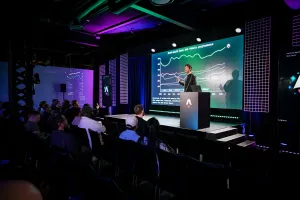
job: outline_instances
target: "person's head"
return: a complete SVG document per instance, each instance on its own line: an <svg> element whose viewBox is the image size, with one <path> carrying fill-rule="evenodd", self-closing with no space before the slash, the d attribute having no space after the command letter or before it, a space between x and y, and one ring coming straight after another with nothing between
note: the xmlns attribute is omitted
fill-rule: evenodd
<svg viewBox="0 0 300 200"><path fill-rule="evenodd" d="M91 118L93 114L93 108L88 105L90 104L85 104L83 107L81 112L82 116L88 117Z"/></svg>
<svg viewBox="0 0 300 200"><path fill-rule="evenodd" d="M185 67L185 73L187 73L187 74L191 73L192 69L192 66L190 64L186 64Z"/></svg>
<svg viewBox="0 0 300 200"><path fill-rule="evenodd" d="M140 104L139 104L135 106L134 109L134 113L139 117L143 117L144 115L144 110L142 105Z"/></svg>
<svg viewBox="0 0 300 200"><path fill-rule="evenodd" d="M44 106L48 103L45 101L41 101L39 105L40 108L44 109Z"/></svg>
<svg viewBox="0 0 300 200"><path fill-rule="evenodd" d="M71 102L72 106L73 107L80 107L79 104L80 103L76 100L72 100L72 104Z"/></svg>
<svg viewBox="0 0 300 200"><path fill-rule="evenodd" d="M159 127L160 125L158 120L154 117L150 118L147 122L149 130L149 133L152 132L158 133L159 131Z"/></svg>
<svg viewBox="0 0 300 200"><path fill-rule="evenodd" d="M31 111L30 113L29 111L28 117L28 121L34 122L38 123L40 120L40 112L36 111Z"/></svg>
<svg viewBox="0 0 300 200"><path fill-rule="evenodd" d="M160 126L159 122L156 118L152 117L154 118L150 118L147 122L148 128L148 146L154 148L156 148L158 139L159 130L159 126Z"/></svg>
<svg viewBox="0 0 300 200"><path fill-rule="evenodd" d="M53 127L53 128L57 130L66 130L64 129L68 128L68 124L67 120L63 115L59 114L58 114L52 117Z"/></svg>
<svg viewBox="0 0 300 200"><path fill-rule="evenodd" d="M46 112L50 112L51 110L50 105L49 104L45 104L44 107L44 111Z"/></svg>
<svg viewBox="0 0 300 200"><path fill-rule="evenodd" d="M41 192L32 184L26 181L18 180L12 180L8 181L4 181L0 182L0 199L3 200L43 200Z"/></svg>
<svg viewBox="0 0 300 200"><path fill-rule="evenodd" d="M57 106L59 102L59 100L57 99L53 99L52 102L51 108L52 110L56 110L58 106Z"/></svg>
<svg viewBox="0 0 300 200"><path fill-rule="evenodd" d="M239 77L239 71L237 70L235 70L232 72L232 76L234 80L237 80Z"/></svg>
<svg viewBox="0 0 300 200"><path fill-rule="evenodd" d="M75 107L74 110L74 112L75 116L76 116L80 117L81 115L81 109L79 107Z"/></svg>
<svg viewBox="0 0 300 200"><path fill-rule="evenodd" d="M138 119L134 116L130 116L128 117L127 117L125 121L126 125L126 128L130 130L136 130L137 128L138 123Z"/></svg>
<svg viewBox="0 0 300 200"><path fill-rule="evenodd" d="M64 108L69 108L70 106L70 101L68 100L64 100L62 106Z"/></svg>

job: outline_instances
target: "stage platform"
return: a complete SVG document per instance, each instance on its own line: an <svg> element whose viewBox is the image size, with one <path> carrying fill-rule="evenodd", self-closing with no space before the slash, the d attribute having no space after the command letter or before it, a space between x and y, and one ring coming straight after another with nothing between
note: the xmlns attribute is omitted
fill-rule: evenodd
<svg viewBox="0 0 300 200"><path fill-rule="evenodd" d="M194 136L200 137L215 141L226 142L236 144L240 146L248 146L253 144L253 141L248 141L246 135L240 133L243 128L244 124L236 123L230 123L218 122L210 121L210 127L204 129L194 130L182 128L180 126L180 118L174 116L154 115L150 114L144 116L144 119L147 120L154 117L159 121L161 126L161 130L165 131ZM117 115L108 115L104 117L107 119L116 122L125 123L125 119L129 116L132 116L129 114L121 114Z"/></svg>

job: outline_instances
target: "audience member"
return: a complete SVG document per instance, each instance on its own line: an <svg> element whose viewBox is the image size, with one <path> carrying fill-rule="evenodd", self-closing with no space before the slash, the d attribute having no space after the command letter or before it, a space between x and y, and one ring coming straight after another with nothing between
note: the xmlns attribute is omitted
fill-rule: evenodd
<svg viewBox="0 0 300 200"><path fill-rule="evenodd" d="M25 128L27 132L31 132L37 134L37 136L40 132L40 129L38 124L41 118L40 114L41 113L37 111L34 111L30 112L28 116L28 120L26 124L25 123Z"/></svg>
<svg viewBox="0 0 300 200"><path fill-rule="evenodd" d="M134 142L138 142L140 138L140 134L139 136L136 131L138 127L138 120L137 118L133 116L130 116L126 118L126 130L121 133L119 137L120 139L134 141Z"/></svg>
<svg viewBox="0 0 300 200"><path fill-rule="evenodd" d="M51 109L53 111L57 111L58 107L59 100L58 99L54 99L52 100Z"/></svg>
<svg viewBox="0 0 300 200"><path fill-rule="evenodd" d="M84 115L89 113L87 112L82 112L80 121L78 125L79 128L83 128L86 129L89 141L90 147L92 150L92 142L91 137L89 132L89 128L90 129L98 133L99 135L98 134L101 144L102 142L101 133L105 133L106 132L106 128L100 121L98 122Z"/></svg>
<svg viewBox="0 0 300 200"><path fill-rule="evenodd" d="M67 119L69 124L72 124L72 120L73 121L75 117L77 112L76 109L77 108L79 108L80 107L78 101L76 100L72 100L71 107L67 112L66 110L66 115L65 115Z"/></svg>
<svg viewBox="0 0 300 200"><path fill-rule="evenodd" d="M58 147L67 151L71 153L78 153L79 151L79 146L77 145L75 137L72 134L65 132L65 129L68 128L68 123L65 117L64 116L59 114L60 115L55 116L52 118L54 126L56 126L56 129L52 131L51 138L51 145L55 147Z"/></svg>
<svg viewBox="0 0 300 200"><path fill-rule="evenodd" d="M159 138L159 129L160 125L158 120L157 119L153 117L154 118L150 118L147 123L148 125L148 133L149 133L147 138L145 138L144 143L146 145L151 149L156 150L154 149L159 148L162 150L169 152L175 153L175 151L170 147L166 144L162 142Z"/></svg>
<svg viewBox="0 0 300 200"><path fill-rule="evenodd" d="M45 109L45 105L48 103L45 101L41 101L39 105L38 110L42 115L44 111Z"/></svg>
<svg viewBox="0 0 300 200"><path fill-rule="evenodd" d="M134 107L134 111L138 120L138 124L136 132L141 136L147 136L147 123L143 118L144 114L144 110L142 105L140 104L139 104Z"/></svg>
<svg viewBox="0 0 300 200"><path fill-rule="evenodd" d="M92 118L93 114L93 108L88 104L84 104L83 108L82 109L82 115L83 115L89 118Z"/></svg>
<svg viewBox="0 0 300 200"><path fill-rule="evenodd" d="M61 113L65 115L68 110L70 109L71 105L69 100L64 100L61 108Z"/></svg>
<svg viewBox="0 0 300 200"><path fill-rule="evenodd" d="M0 182L0 199L3 200L43 200L42 195L38 189L32 184L28 182L19 180L11 180L9 181L4 181Z"/></svg>
<svg viewBox="0 0 300 200"><path fill-rule="evenodd" d="M74 107L75 118L74 119L72 122L72 125L78 126L81 120L81 109L78 107Z"/></svg>

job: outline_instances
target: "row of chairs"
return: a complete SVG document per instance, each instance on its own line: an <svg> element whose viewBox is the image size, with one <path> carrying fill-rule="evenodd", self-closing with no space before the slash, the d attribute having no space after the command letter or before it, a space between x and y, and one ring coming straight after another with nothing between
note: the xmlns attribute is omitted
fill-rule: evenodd
<svg viewBox="0 0 300 200"><path fill-rule="evenodd" d="M202 138L175 133L161 131L160 136L163 141L176 149L178 153L185 155L204 162L218 164L224 166L230 174L230 188L243 188L246 186L261 188L261 186L270 188L279 187L291 187L290 181L285 181L284 185L282 184L282 180L291 180L299 173L300 161L300 156L297 154L293 154L285 152L272 152L269 150L256 148L255 146L247 148L222 142L212 141ZM116 123L115 128L116 132L120 128L124 127ZM121 131L120 129L118 133L113 133L116 137Z"/></svg>
<svg viewBox="0 0 300 200"><path fill-rule="evenodd" d="M190 159L194 159L198 162L213 163L222 166L226 169L227 179L229 176L229 182L226 186L232 189L245 188L243 187L248 186L260 188L261 186L266 187L282 186L282 180L289 180L294 178L295 174L299 174L298 170L300 166L300 159L299 155L282 152L271 153L264 149L259 149L254 147L250 148L246 148L235 145L230 145L227 143L212 141L197 137L184 135L177 133L173 133L162 131L160 134L162 140L177 150L180 155L184 154ZM116 123L114 131L109 129L108 128L110 135L103 134L104 146L97 144L97 155L100 155L107 160L117 166L117 162L121 163L122 151L118 151L120 148L119 144L116 139L124 127ZM285 187L291 186L290 182L285 181ZM93 131L89 132L96 135ZM172 156L177 156L176 154L172 154ZM96 146L94 143L92 147Z"/></svg>
<svg viewBox="0 0 300 200"><path fill-rule="evenodd" d="M201 194L214 190L224 190L228 189L227 181L228 175L225 166L201 162L190 157L179 154L175 154L163 151L162 150L152 151L146 147L137 143L130 141L121 140L111 135L103 134L104 146L98 157L99 157L112 163L116 168L116 176L125 173L130 174L132 178L132 187L136 187L138 180L142 180L150 182L155 187L155 195L160 188L178 196L185 197L199 195L199 189L201 189Z"/></svg>

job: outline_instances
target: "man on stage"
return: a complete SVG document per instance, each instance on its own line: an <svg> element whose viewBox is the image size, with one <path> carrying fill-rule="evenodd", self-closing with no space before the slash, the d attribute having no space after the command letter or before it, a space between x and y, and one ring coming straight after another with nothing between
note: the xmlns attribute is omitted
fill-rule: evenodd
<svg viewBox="0 0 300 200"><path fill-rule="evenodd" d="M184 92L192 92L191 86L198 84L196 82L196 78L192 73L192 66L190 64L186 64L185 67L185 72L187 75L184 81L185 82L181 82L180 78L177 78L178 83L183 86L184 86Z"/></svg>

